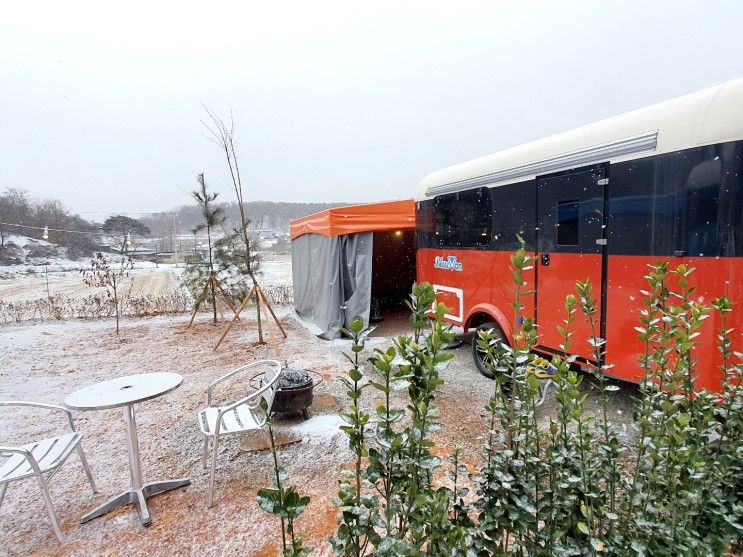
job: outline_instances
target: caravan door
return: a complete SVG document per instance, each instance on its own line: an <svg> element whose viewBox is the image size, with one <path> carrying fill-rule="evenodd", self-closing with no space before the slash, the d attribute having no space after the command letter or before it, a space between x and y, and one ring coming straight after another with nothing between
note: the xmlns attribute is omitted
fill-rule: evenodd
<svg viewBox="0 0 743 557"><path fill-rule="evenodd" d="M587 342L587 338L592 335L604 337L602 324L602 291L605 263L605 204L604 195L607 164L537 178L537 211L536 312L540 346L559 352L563 339L556 329L566 319L565 296L571 293L576 294L575 284L577 280L589 279L593 286L593 297L597 299L596 329L592 331L579 307L573 327L573 344L569 352L593 360L591 347Z"/></svg>

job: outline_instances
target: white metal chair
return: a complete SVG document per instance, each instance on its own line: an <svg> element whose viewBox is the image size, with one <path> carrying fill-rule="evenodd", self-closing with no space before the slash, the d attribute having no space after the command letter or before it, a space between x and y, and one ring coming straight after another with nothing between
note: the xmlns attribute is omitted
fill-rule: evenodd
<svg viewBox="0 0 743 557"><path fill-rule="evenodd" d="M208 497L208 507L213 505L214 480L219 441L222 436L227 435L262 429L267 419L270 414L281 370L281 363L275 360L261 360L242 366L219 378L209 385L207 393L207 408L198 412L198 421L204 440L202 463L205 470L209 454L209 440L213 439L212 459L209 482ZM247 396L232 403L220 406L213 406L213 390L216 385L242 372L249 370L254 370L258 371L262 367L266 368L259 387Z"/></svg>
<svg viewBox="0 0 743 557"><path fill-rule="evenodd" d="M28 407L65 412L70 431L54 437L20 446L0 446L0 457L8 458L0 467L0 505L1 507L8 486L11 482L35 476L41 490L45 505L50 516L55 534L60 542L65 542L48 489L48 483L74 449L77 451L94 493L98 491L80 443L83 434L75 430L71 412L67 409L57 405L20 401L0 401L0 407Z"/></svg>

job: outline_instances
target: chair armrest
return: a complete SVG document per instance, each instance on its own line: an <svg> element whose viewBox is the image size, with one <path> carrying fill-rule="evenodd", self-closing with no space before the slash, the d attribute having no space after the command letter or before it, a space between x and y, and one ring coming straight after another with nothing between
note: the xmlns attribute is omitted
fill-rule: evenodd
<svg viewBox="0 0 743 557"><path fill-rule="evenodd" d="M51 404L26 401L0 401L0 407L28 407L45 409L47 410L60 411L65 413L70 427L73 432L75 431L74 424L72 417L72 412L68 409L62 406Z"/></svg>
<svg viewBox="0 0 743 557"><path fill-rule="evenodd" d="M9 446L0 446L0 455L7 456L8 453L20 454L24 456L29 463L36 474L39 475L41 474L41 470L35 458L32 453L28 450L21 447Z"/></svg>
<svg viewBox="0 0 743 557"><path fill-rule="evenodd" d="M212 407L212 398L213 388L220 383L245 370L261 365L275 365L280 370L282 365L276 360L260 360L239 367L224 375L218 378L209 384L207 391L207 406Z"/></svg>
<svg viewBox="0 0 743 557"><path fill-rule="evenodd" d="M247 396L218 410L215 430L215 435L219 435L219 431L221 426L222 417L228 412L233 410L242 405L247 405L251 411L257 408L263 398L263 393L270 389L274 389L281 372L280 363L276 361L266 360L266 362L277 365L278 369L277 373L270 382L264 385ZM252 400L257 400L257 403L250 404ZM267 413L270 413L270 408ZM260 424L262 427L263 423Z"/></svg>

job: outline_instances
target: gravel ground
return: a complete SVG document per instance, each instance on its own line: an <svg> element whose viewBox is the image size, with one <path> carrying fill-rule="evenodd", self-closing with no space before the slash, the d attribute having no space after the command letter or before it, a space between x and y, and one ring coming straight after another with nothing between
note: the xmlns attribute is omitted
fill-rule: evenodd
<svg viewBox="0 0 743 557"><path fill-rule="evenodd" d="M291 319L288 308L279 308L289 339L258 346L254 317L246 312L217 352L211 350L222 330L201 317L192 329L184 330L187 317L160 317L124 321L121 334L115 337L111 320L8 324L0 326L0 399L23 399L59 403L71 391L97 381L134 372L173 371L184 374L184 384L172 393L136 406L144 481L190 476L192 485L151 498L152 526L143 528L131 506L80 526L79 516L127 487L128 470L121 410L75 413L76 426L84 433L83 444L100 491L94 495L74 454L51 483L51 492L67 541L61 545L56 542L34 480L12 484L0 512L0 555L180 555L276 555L280 541L278 522L257 507L255 491L272 483L270 452L252 449L264 442L255 438L229 439L221 447L214 508L206 508L207 475L200 465L201 444L194 414L205 405L207 383L236 366L257 359L277 357L293 366L319 371L325 379L316 389L316 402L306 423L299 418L277 418L276 429L284 444L278 454L289 470L289 481L313 499L297 526L318 555L331 555L327 539L335 530L335 510L331 502L340 470L352 460L344 439L338 432L337 410L346 404L343 385L335 378L348 368L341 352L351 346L347 340L323 341L313 336ZM439 452L444 457L456 443L464 446L466 463L477 465L486 429L480 416L493 387L492 382L476 372L468 345L453 349L455 357L442 375L445 381L438 399L444 428L436 437ZM57 429L40 414L26 412L10 415L5 412L0 442L37 439ZM623 384L621 391L612 394L610 408L621 428L630 435L632 397L638 393L634 387ZM584 382L589 412L596 409L596 392L588 380ZM545 424L555 409L550 396L538 412ZM367 340L367 351L388 346L389 338L374 337ZM368 410L381 400L370 394L364 402ZM403 392L395 400L402 405Z"/></svg>

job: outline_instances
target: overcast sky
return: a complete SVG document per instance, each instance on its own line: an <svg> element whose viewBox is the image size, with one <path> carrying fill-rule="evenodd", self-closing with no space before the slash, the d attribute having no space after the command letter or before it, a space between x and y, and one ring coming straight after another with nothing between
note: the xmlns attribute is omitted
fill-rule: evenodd
<svg viewBox="0 0 743 557"><path fill-rule="evenodd" d="M420 179L430 171L743 75L743 1L501 2L354 2L184 2L172 3L106 2L37 2L30 0L6 4L0 19L0 189L11 186L28 190L33 196L60 198L71 210L96 219L94 212L157 211L188 203L197 172L206 172L207 182L231 201L226 165L215 146L204 138L202 101L221 114L235 113L248 200L299 201L370 201L411 197Z"/></svg>

